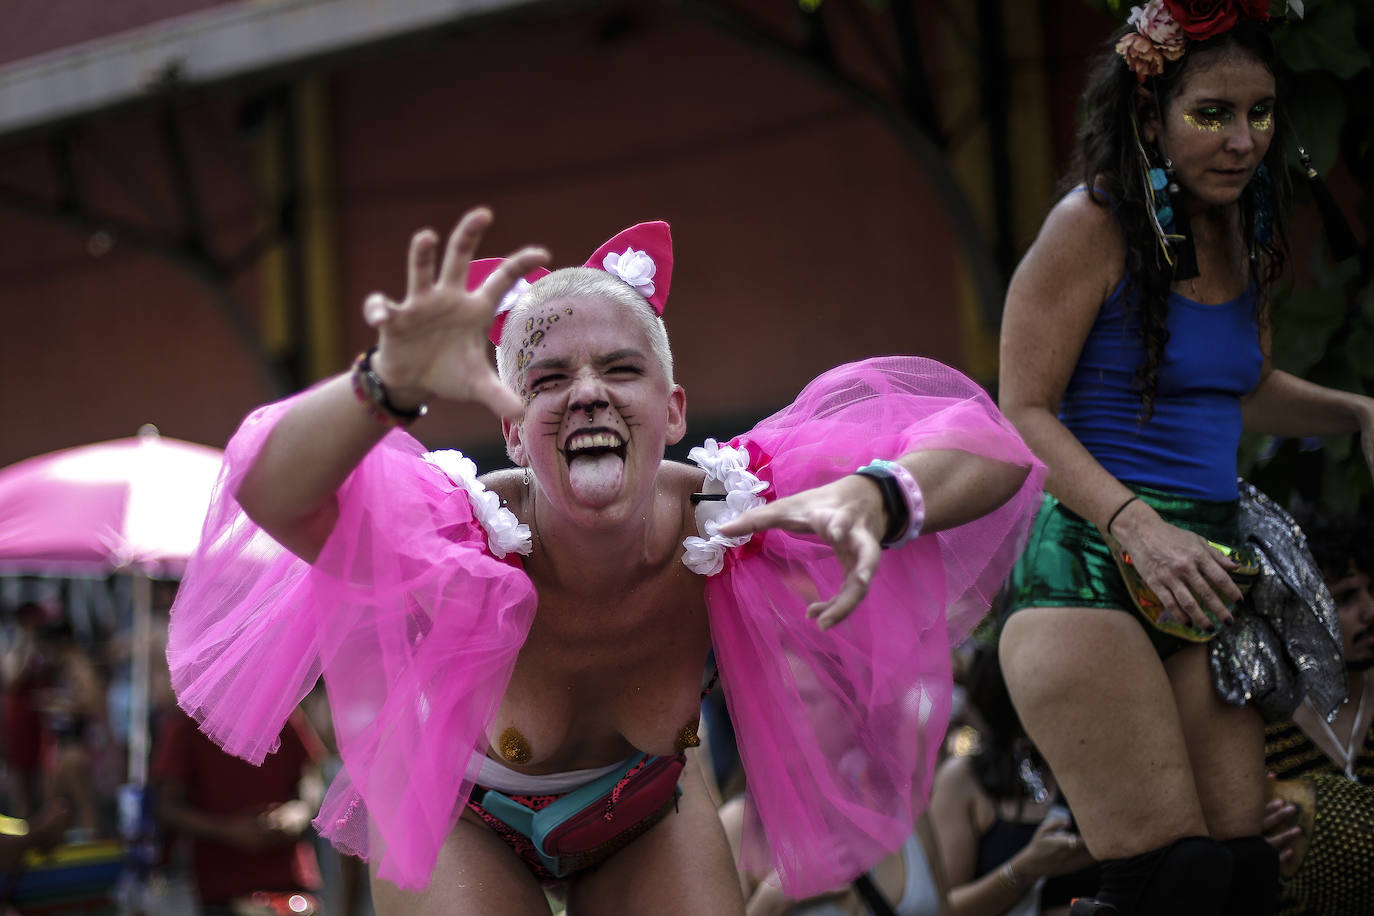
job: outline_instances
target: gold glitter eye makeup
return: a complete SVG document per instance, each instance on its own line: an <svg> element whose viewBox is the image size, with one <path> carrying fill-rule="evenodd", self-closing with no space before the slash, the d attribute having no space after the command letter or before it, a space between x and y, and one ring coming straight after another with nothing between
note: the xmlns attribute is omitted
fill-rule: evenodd
<svg viewBox="0 0 1374 916"><path fill-rule="evenodd" d="M1184 112L1182 116L1185 123L1198 130L1209 132L1217 132L1222 130L1226 121L1229 120L1229 113L1214 107L1209 107L1193 112Z"/></svg>
<svg viewBox="0 0 1374 916"><path fill-rule="evenodd" d="M1258 106L1252 108L1249 114L1249 119L1251 127L1259 131L1269 131L1273 125L1273 111L1271 107L1267 106Z"/></svg>

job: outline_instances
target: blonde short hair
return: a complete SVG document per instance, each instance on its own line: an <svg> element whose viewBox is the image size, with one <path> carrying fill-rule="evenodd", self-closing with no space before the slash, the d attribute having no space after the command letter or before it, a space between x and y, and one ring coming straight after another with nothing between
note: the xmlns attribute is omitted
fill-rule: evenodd
<svg viewBox="0 0 1374 916"><path fill-rule="evenodd" d="M507 314L497 352L498 373L503 383L513 390L519 391L520 371L518 364L519 343L527 316L540 305L559 298L601 297L624 305L628 314L645 332L653 355L662 367L670 386L674 385L673 360L665 324L649 304L634 288L605 271L588 267L570 267L554 271L532 284Z"/></svg>

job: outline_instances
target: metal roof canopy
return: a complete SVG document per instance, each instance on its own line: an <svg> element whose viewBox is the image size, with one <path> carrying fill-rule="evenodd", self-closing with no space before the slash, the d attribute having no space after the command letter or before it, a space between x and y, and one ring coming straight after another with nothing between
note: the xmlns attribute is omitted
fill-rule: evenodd
<svg viewBox="0 0 1374 916"><path fill-rule="evenodd" d="M409 37L461 21L540 4L538 0L407 0L403 3L372 0L276 0L272 2L243 2L165 19L151 24L0 66L0 138L11 139L86 116L157 98L170 88L188 88L211 85Z"/></svg>

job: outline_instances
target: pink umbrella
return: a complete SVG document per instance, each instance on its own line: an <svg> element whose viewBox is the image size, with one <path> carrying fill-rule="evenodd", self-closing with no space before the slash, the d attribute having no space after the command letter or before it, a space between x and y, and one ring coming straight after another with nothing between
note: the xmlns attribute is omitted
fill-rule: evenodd
<svg viewBox="0 0 1374 916"><path fill-rule="evenodd" d="M154 426L144 426L137 437L108 441L40 455L0 469L0 572L58 575L103 575L118 571L139 572L155 578L178 578L198 540L223 453L219 449L159 436Z"/></svg>
<svg viewBox="0 0 1374 916"><path fill-rule="evenodd" d="M222 459L221 450L162 436L149 424L135 437L82 446L40 455L0 469L0 572L60 576L103 576L120 571L132 574L134 584L133 657L129 763L129 781L140 788L147 779L148 649L151 637L151 578L178 578L198 541Z"/></svg>

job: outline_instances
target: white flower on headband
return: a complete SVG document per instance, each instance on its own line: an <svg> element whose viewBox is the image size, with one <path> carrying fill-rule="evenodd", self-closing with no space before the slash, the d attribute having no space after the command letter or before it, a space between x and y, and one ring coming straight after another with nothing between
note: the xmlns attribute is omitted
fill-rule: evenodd
<svg viewBox="0 0 1374 916"><path fill-rule="evenodd" d="M634 288L647 299L654 295L655 289L653 278L656 272L656 264L650 255L643 251L627 248L625 252L619 254L612 252L607 254L603 260L603 269L615 275Z"/></svg>
<svg viewBox="0 0 1374 916"><path fill-rule="evenodd" d="M510 510L502 506L499 496L486 488L478 478L476 465L459 451L450 449L426 452L423 458L446 474L452 482L467 492L474 514L488 536L488 546L492 554L498 558L504 558L510 551L529 556L532 548L531 532L528 525L520 523Z"/></svg>
<svg viewBox="0 0 1374 916"><path fill-rule="evenodd" d="M532 285L523 278L519 278L502 298L494 314L501 315L511 310L525 293Z"/></svg>

